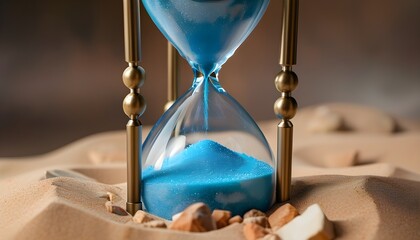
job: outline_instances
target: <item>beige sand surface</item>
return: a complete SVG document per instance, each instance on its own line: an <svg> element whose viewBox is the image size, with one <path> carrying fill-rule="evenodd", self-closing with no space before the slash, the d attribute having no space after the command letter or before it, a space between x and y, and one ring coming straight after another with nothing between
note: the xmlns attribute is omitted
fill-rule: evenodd
<svg viewBox="0 0 420 240"><path fill-rule="evenodd" d="M106 212L104 205L106 192L113 192L117 197L116 203L122 207L124 203L125 190L124 185L116 186L66 177L57 177L24 185L12 184L7 187L2 199L0 230L2 239L157 239L201 239L243 239L240 226L234 225L221 230L200 234L188 234L176 231L149 229L134 223L129 216L120 216ZM337 236L342 239L418 239L420 234L418 230L420 226L419 217L420 182L391 178L368 176L344 176L332 175L324 176L295 178L293 185L293 198L291 202L301 212L313 203L319 203L327 217L334 222Z"/></svg>
<svg viewBox="0 0 420 240"><path fill-rule="evenodd" d="M420 124L389 117L385 114L365 107L342 104L323 105L324 111L338 115L344 126L334 131L314 132L310 130L311 121L317 118L318 107L301 109L295 120L295 125L292 204L301 212L314 203L318 203L330 220L334 222L336 234L341 239L420 239ZM180 232L145 228L134 223L129 216L120 216L107 212L104 205L106 192L112 192L117 196L116 205L125 206L125 172L124 151L125 137L123 132L109 132L88 137L45 155L15 159L0 159L0 239L243 239L241 224L235 224L221 230L198 234L191 234ZM275 153L276 120L259 123ZM340 166L323 161L329 156L337 156L346 151L357 151L357 158L351 164L337 157L336 161L343 161ZM45 179L47 169L51 178ZM369 124L376 125L370 129Z"/></svg>

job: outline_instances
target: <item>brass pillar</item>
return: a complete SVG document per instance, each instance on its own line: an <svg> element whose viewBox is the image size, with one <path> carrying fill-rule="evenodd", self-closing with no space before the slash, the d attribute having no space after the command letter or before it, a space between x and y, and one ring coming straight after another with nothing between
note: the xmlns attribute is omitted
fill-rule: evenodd
<svg viewBox="0 0 420 240"><path fill-rule="evenodd" d="M177 51L169 41L167 43L167 67L168 71L167 82L167 102L164 107L164 111L168 110L178 97L178 56Z"/></svg>
<svg viewBox="0 0 420 240"><path fill-rule="evenodd" d="M283 68L276 77L275 82L275 86L282 96L274 103L274 112L281 120L277 127L277 148L276 171L276 202L280 203L290 200L291 184L292 160L293 129L293 125L290 119L294 118L297 108L297 101L291 96L291 92L297 87L298 81L298 77L292 70L292 66L296 64L297 48L298 18L298 0L283 0L283 13L282 28L281 43L280 64Z"/></svg>
<svg viewBox="0 0 420 240"><path fill-rule="evenodd" d="M140 42L140 0L123 0L124 20L125 60L129 65L124 71L122 77L125 86L131 91L125 98L123 102L123 109L125 113L130 119L126 125L127 137L126 141L127 149L127 195L126 210L133 216L137 211L142 209L141 196L141 162L142 124L138 118L142 115L146 108L145 100L140 93L140 87L144 84L145 74L143 68L138 65L141 57Z"/></svg>

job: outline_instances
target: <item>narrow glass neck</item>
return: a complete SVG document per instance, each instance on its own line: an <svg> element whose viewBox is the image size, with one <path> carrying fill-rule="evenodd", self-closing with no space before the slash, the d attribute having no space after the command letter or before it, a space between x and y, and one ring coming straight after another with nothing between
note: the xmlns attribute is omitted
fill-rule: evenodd
<svg viewBox="0 0 420 240"><path fill-rule="evenodd" d="M204 85L208 85L211 84L214 88L220 92L225 92L225 91L221 86L219 82L218 75L219 69L218 69L206 77L204 74L199 71L195 69L193 69L194 77L192 88L197 88L204 84Z"/></svg>

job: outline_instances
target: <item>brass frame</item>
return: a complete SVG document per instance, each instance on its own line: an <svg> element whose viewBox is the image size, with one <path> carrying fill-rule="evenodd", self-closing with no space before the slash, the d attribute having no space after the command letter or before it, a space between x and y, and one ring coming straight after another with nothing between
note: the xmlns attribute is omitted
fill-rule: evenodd
<svg viewBox="0 0 420 240"><path fill-rule="evenodd" d="M124 20L125 60L129 65L124 71L122 77L125 86L131 91L125 98L123 102L123 109L125 113L130 119L126 126L127 163L127 195L126 210L133 216L137 211L142 209L141 196L141 168L142 161L141 157L142 131L142 124L139 119L147 107L145 101L140 92L140 87L144 84L145 74L143 68L138 65L141 57L140 40L140 0L123 0Z"/></svg>
<svg viewBox="0 0 420 240"><path fill-rule="evenodd" d="M280 63L282 69L275 78L275 85L278 91L281 92L281 97L274 103L274 112L281 120L277 127L277 148L276 171L276 202L281 203L290 200L291 190L292 160L293 130L293 123L289 120L295 116L297 109L297 101L291 96L291 92L297 87L298 81L298 77L292 70L292 66L296 64L297 52L298 22L298 16L299 0L283 0L283 12L282 29L281 42Z"/></svg>
<svg viewBox="0 0 420 240"><path fill-rule="evenodd" d="M140 0L123 0L124 20L125 60L129 65L125 70L122 77L124 84L130 89L130 93L126 96L123 102L124 113L130 118L126 126L127 136L127 198L126 209L132 215L142 209L141 196L141 163L142 124L138 118L142 115L146 108L146 104L139 92L145 78L145 71L138 65L141 57L140 40ZM283 15L281 45L280 62L282 69L277 76L275 82L277 90L281 93L281 97L274 103L274 111L281 120L278 125L277 142L276 177L276 202L284 202L290 200L291 184L292 152L293 136L293 125L290 120L295 115L297 108L297 101L290 95L299 82L297 76L292 70L292 66L296 64L298 23L298 0L283 0ZM168 101L165 105L165 111L171 106L178 96L177 67L177 55L176 50L168 41Z"/></svg>
<svg viewBox="0 0 420 240"><path fill-rule="evenodd" d="M167 111L175 101L178 97L178 56L177 51L173 45L168 41L167 44L167 65L168 69L167 82L167 102L164 106L164 111Z"/></svg>

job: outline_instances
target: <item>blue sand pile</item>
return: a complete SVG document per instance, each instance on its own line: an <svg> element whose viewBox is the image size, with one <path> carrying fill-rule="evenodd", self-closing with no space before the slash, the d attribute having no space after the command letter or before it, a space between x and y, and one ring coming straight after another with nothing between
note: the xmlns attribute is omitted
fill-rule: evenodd
<svg viewBox="0 0 420 240"><path fill-rule="evenodd" d="M268 209L272 201L273 179L273 168L268 164L247 155L235 152L211 140L203 140L191 145L173 157L165 159L161 169L155 170L152 165L143 170L143 202L147 211L164 218L169 219L175 214L182 211L191 204L197 202L204 202L212 208L231 210L233 215L241 215L252 208L256 208L264 211Z"/></svg>

